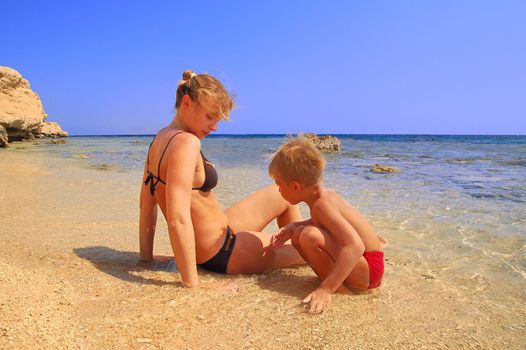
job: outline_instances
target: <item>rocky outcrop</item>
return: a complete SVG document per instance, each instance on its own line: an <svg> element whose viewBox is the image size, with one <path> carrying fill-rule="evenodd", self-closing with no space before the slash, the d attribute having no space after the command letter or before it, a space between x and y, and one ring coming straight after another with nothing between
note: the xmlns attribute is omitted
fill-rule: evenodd
<svg viewBox="0 0 526 350"><path fill-rule="evenodd" d="M56 123L49 123L45 122L47 115L44 111L41 101L38 95L30 89L30 83L25 79L15 69L0 66L0 124L6 131L9 142L28 139L51 137L65 137L69 135ZM0 129L0 145L2 144L1 137L2 133Z"/></svg>
<svg viewBox="0 0 526 350"><path fill-rule="evenodd" d="M380 164L374 164L371 169L372 172L377 173L396 173L401 171L397 169L392 167Z"/></svg>
<svg viewBox="0 0 526 350"><path fill-rule="evenodd" d="M63 130L62 129L58 123L54 122L44 122L39 125L39 126L35 131L35 136L38 137L53 137L57 138L62 137L67 137L68 133Z"/></svg>
<svg viewBox="0 0 526 350"><path fill-rule="evenodd" d="M8 137L6 129L1 125L0 126L0 147L7 147L8 141Z"/></svg>
<svg viewBox="0 0 526 350"><path fill-rule="evenodd" d="M304 136L315 145L320 151L325 152L340 153L342 148L341 141L337 137L329 135L325 136L318 136L313 133L308 133Z"/></svg>

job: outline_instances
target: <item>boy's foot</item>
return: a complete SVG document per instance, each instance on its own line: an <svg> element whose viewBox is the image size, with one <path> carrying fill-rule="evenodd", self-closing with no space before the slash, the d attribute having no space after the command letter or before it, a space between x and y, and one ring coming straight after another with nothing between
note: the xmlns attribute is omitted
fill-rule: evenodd
<svg viewBox="0 0 526 350"><path fill-rule="evenodd" d="M383 236L377 235L379 241L380 241L382 249L385 249L389 244L389 243Z"/></svg>

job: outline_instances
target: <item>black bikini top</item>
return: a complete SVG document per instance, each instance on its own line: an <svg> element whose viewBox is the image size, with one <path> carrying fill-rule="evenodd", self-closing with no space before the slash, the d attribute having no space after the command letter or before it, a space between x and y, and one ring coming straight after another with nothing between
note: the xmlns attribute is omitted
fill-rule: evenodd
<svg viewBox="0 0 526 350"><path fill-rule="evenodd" d="M149 155L151 147L155 139L155 136L150 144L147 157L147 169L148 175L144 182L145 186L150 185L150 192L152 196L154 195L156 186L159 182L165 185L167 184L159 177L160 173L161 162L168 147L173 138L183 132L182 131L175 134L170 138L161 155L158 165L158 169L157 174L159 175L154 175L149 169ZM200 152L203 160L205 175L205 180L202 186L198 188L192 188L192 190L197 190L207 192L213 189L217 184L218 180L218 176L214 166L204 156L202 152Z"/></svg>

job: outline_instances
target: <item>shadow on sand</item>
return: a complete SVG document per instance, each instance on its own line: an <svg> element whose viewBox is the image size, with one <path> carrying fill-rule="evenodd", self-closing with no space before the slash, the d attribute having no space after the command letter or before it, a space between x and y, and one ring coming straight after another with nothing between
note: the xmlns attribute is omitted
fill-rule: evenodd
<svg viewBox="0 0 526 350"><path fill-rule="evenodd" d="M157 261L150 263L145 263L139 262L139 256L137 252L123 251L118 251L108 247L100 246L92 246L73 249L74 253L79 257L92 263L96 268L105 273L128 282L157 285L181 285L180 282L164 280L141 276L140 272L149 271L156 271L167 272L174 271L174 259L161 262Z"/></svg>
<svg viewBox="0 0 526 350"><path fill-rule="evenodd" d="M259 276L258 281L258 285L263 289L271 290L281 294L284 294L298 298L304 298L311 292L319 286L320 281L316 275L308 276L300 276L293 270L301 268L300 266L295 268L279 269L263 275Z"/></svg>
<svg viewBox="0 0 526 350"><path fill-rule="evenodd" d="M99 270L107 274L128 282L164 286L162 285L182 286L181 282L155 278L150 273L148 277L142 272L166 272L168 277L176 270L174 258L164 257L150 263L145 263L139 262L139 256L137 252L125 251L120 251L104 246L91 246L73 249L74 253L79 257L90 262ZM312 273L307 276L298 275L299 270L302 266L283 269L279 269L257 276L257 283L260 288L291 296L302 299L317 288L320 283L319 278ZM234 280L243 276L223 275L200 270L200 275L207 275L222 280Z"/></svg>
<svg viewBox="0 0 526 350"><path fill-rule="evenodd" d="M258 278L258 285L263 289L271 290L279 293L284 294L302 299L306 297L317 288L321 285L321 281L313 272L307 276L302 276L297 274L297 269L303 268L300 266L289 268L279 270L275 270ZM352 295L357 295L370 294L371 290L363 290L350 288L344 291L338 291L337 293Z"/></svg>

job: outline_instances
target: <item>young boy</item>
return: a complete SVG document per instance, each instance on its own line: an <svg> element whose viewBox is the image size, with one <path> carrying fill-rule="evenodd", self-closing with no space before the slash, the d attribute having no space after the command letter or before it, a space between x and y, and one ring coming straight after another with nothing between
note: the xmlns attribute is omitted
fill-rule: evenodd
<svg viewBox="0 0 526 350"><path fill-rule="evenodd" d="M325 161L320 151L304 136L291 139L280 147L274 156L269 167L269 173L278 186L283 198L292 204L304 202L309 206L311 218L305 221L292 223L283 228L278 234L272 237L270 246L276 248L281 246L289 239L300 254L322 280L321 285L304 299L303 303L310 303L310 312L321 312L328 307L332 293L339 289L345 290L346 287L368 289L380 286L384 270L384 259L381 242L374 229L360 213L334 191L323 186L322 178Z"/></svg>

